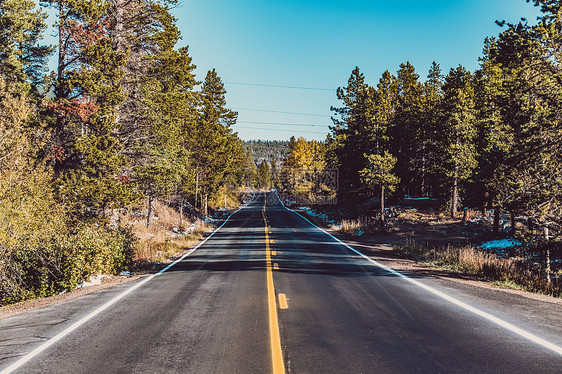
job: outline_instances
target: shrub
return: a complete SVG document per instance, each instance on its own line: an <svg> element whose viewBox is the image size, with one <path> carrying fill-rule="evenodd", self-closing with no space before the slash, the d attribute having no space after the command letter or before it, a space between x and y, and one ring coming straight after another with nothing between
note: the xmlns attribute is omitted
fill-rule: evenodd
<svg viewBox="0 0 562 374"><path fill-rule="evenodd" d="M497 282L501 284L512 286L534 292L538 292L557 297L562 297L562 285L558 283L548 283L538 268L534 269L527 264L525 260L516 258L505 259L470 246L462 247L428 248L412 241L400 246L394 246L395 250L417 261L429 263L441 267L447 268L461 273L474 275L489 281Z"/></svg>

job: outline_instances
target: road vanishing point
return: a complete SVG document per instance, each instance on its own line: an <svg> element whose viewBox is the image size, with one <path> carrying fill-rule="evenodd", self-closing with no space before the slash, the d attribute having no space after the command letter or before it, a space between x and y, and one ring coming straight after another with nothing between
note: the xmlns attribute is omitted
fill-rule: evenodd
<svg viewBox="0 0 562 374"><path fill-rule="evenodd" d="M399 272L366 256L282 205L274 193L262 193L229 217L212 235L161 272L54 305L0 320L0 373L347 373L562 373L562 308L560 304L544 302L510 293L411 272Z"/></svg>

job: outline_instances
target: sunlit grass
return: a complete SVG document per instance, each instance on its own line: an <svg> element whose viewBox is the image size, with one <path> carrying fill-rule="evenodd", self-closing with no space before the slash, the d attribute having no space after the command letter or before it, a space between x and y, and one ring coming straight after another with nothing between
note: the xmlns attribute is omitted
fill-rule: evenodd
<svg viewBox="0 0 562 374"><path fill-rule="evenodd" d="M146 223L146 216L142 215L128 215L122 219L124 223L132 226L134 233L138 239L135 248L134 261L141 266L152 263L165 263L193 246L211 229L211 225L201 220L189 220L188 217L184 217L183 227L180 226L181 220L179 213L174 209L158 201L154 205L154 220L147 228Z"/></svg>
<svg viewBox="0 0 562 374"><path fill-rule="evenodd" d="M562 297L562 288L560 284L547 282L545 276L538 271L529 268L522 259L515 258L505 259L470 246L458 247L430 248L411 241L405 244L394 246L394 250L412 259L463 274L470 274L502 286L550 295L557 297Z"/></svg>

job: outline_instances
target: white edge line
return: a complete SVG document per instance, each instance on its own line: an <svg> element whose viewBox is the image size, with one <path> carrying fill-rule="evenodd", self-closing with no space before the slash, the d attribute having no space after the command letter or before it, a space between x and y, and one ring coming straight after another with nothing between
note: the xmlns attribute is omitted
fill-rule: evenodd
<svg viewBox="0 0 562 374"><path fill-rule="evenodd" d="M228 216L224 222L208 236L190 250L160 271L146 278L123 292L99 307L84 317L62 331L25 355L1 371L0 374L10 374L24 365L32 359L81 326L128 295L148 282L157 276L163 273L190 255L209 239L227 223L230 218L244 207L251 203L255 198L245 204L237 210Z"/></svg>
<svg viewBox="0 0 562 374"><path fill-rule="evenodd" d="M394 269L376 261L365 255L313 223L299 213L291 209L287 208L279 197L279 200L284 208L298 215L307 222L321 231L348 249L377 266L415 285L429 292L466 310L492 322L520 336L546 348L562 356L562 347L558 346L543 339L499 318L480 310L450 296L433 288L413 279L399 272Z"/></svg>

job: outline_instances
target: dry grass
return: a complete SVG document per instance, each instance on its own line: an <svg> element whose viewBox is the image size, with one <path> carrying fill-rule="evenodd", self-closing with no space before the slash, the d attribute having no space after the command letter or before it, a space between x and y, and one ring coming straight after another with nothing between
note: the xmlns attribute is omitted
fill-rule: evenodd
<svg viewBox="0 0 562 374"><path fill-rule="evenodd" d="M203 236L207 232L211 229L210 225L200 220L190 220L184 216L184 225L180 228L180 217L179 212L168 206L160 202L156 201L154 205L154 220L148 228L146 225L146 206L134 215L130 214L122 219L123 223L132 226L134 232L138 239L135 250L135 255L134 260L140 265L148 263L164 263L177 256L197 243Z"/></svg>
<svg viewBox="0 0 562 374"><path fill-rule="evenodd" d="M429 248L414 242L410 242L404 245L394 246L395 250L415 260L451 270L460 273L473 275L495 283L514 288L523 289L528 291L537 292L557 297L562 297L562 285L557 283L548 283L541 269L533 269L526 265L523 259L515 258L505 259L469 246L461 247Z"/></svg>
<svg viewBox="0 0 562 374"><path fill-rule="evenodd" d="M331 228L332 230L351 235L362 235L366 233L371 233L376 232L379 228L379 220L369 217L360 217L356 219L343 219L339 225L332 225Z"/></svg>

